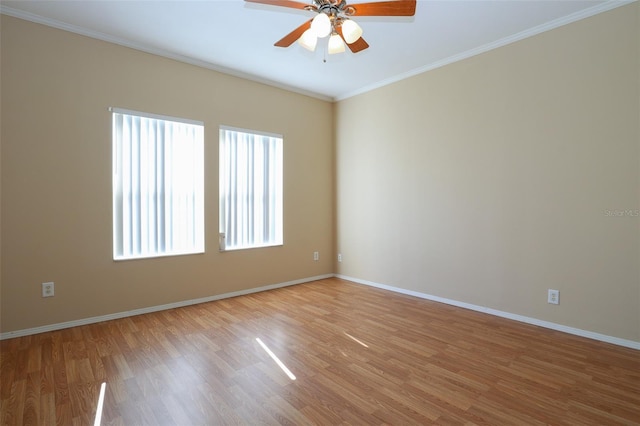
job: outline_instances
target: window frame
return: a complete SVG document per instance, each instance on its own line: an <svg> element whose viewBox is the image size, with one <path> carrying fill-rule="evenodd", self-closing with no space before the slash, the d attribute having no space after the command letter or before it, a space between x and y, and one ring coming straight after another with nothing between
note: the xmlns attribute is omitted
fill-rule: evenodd
<svg viewBox="0 0 640 426"><path fill-rule="evenodd" d="M204 155L205 127L202 121L113 107L110 107L112 132L111 138L112 150L112 247L113 260L118 262L132 260L200 254L206 253L205 203L205 173ZM119 151L120 145L117 141L116 114L126 115L135 117L189 125L200 127L195 132L196 139L193 143L191 160L196 164L193 180L198 179L194 186L194 210L193 219L187 226L194 228L195 242L186 248L175 248L151 251L136 254L128 253L123 249L124 243L119 243L117 238L124 239L124 224L118 224L118 214L122 215L122 203L123 195L118 193L119 177L122 157ZM155 203L160 203L159 198L163 199L168 185L163 178L162 195L158 195ZM166 149L162 149L162 155L166 155ZM163 172L166 172L166 166L163 166ZM176 202L170 205L175 208ZM116 235L119 230L122 235ZM119 214L117 208L121 209ZM197 221L194 225L193 220ZM128 238L136 238L132 236Z"/></svg>
<svg viewBox="0 0 640 426"><path fill-rule="evenodd" d="M284 160L284 135L281 134L236 127L224 125L220 125L218 130L219 136L218 145L219 151L219 165L218 174L219 194L218 199L219 219L218 223L219 235L219 252L227 252L275 247L280 247L284 245ZM262 137L275 138L279 140L278 154L280 155L278 161L279 170L277 173L276 183L278 184L279 198L279 207L277 207L276 215L278 223L276 231L280 234L276 236L275 241L266 243L256 243L249 245L228 246L226 243L227 239L225 229L227 224L222 222L228 220L224 211L223 198L225 191L223 187L222 174L225 169L223 162L222 146L223 138L222 140L223 131L228 131Z"/></svg>

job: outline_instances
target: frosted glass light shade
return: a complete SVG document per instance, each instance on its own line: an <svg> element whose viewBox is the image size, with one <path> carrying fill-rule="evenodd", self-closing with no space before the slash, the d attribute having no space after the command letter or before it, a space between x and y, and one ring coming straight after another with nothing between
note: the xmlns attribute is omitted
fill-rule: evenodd
<svg viewBox="0 0 640 426"><path fill-rule="evenodd" d="M351 20L345 20L342 24L342 32L345 40L348 44L352 44L360 38L363 32L362 28L358 24Z"/></svg>
<svg viewBox="0 0 640 426"><path fill-rule="evenodd" d="M338 34L333 34L330 38L328 44L328 53L331 54L341 53L345 51L345 47L344 43L341 38Z"/></svg>
<svg viewBox="0 0 640 426"><path fill-rule="evenodd" d="M311 29L315 32L317 37L323 38L330 34L331 30L331 25L330 18L324 13L320 12L312 21L311 25Z"/></svg>
<svg viewBox="0 0 640 426"><path fill-rule="evenodd" d="M306 49L313 52L315 50L317 43L317 37L315 32L311 28L306 30L298 40L299 44Z"/></svg>

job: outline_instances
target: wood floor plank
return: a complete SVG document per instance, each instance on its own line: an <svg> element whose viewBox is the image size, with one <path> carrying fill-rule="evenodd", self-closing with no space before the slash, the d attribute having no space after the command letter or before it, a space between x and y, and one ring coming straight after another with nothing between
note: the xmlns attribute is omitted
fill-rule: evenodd
<svg viewBox="0 0 640 426"><path fill-rule="evenodd" d="M0 401L8 401L11 396L11 391L12 385L15 379L15 374L17 362L17 351L13 348L17 345L12 345L9 340L7 343L3 344L3 348L6 347L0 354L0 376L3 380L0 380ZM18 339L10 339L15 341Z"/></svg>
<svg viewBox="0 0 640 426"><path fill-rule="evenodd" d="M8 409L13 415L14 424L18 425L25 424L24 419L24 408L26 404L26 379L22 380L13 381L11 395L9 401Z"/></svg>
<svg viewBox="0 0 640 426"><path fill-rule="evenodd" d="M213 408L217 413L222 423L231 424L241 424L245 423L241 419L231 407L236 403L235 397L227 391L227 387L216 381L215 377L199 384L197 388L200 393L204 398Z"/></svg>
<svg viewBox="0 0 640 426"><path fill-rule="evenodd" d="M103 425L221 424L342 425L380 424L499 425L640 425L640 352L551 330L332 278L255 294L31 336L0 341L0 422L4 425L89 424L93 421L101 382L107 383L103 413ZM255 339L259 337L297 378L290 379Z"/></svg>
<svg viewBox="0 0 640 426"><path fill-rule="evenodd" d="M39 408L39 424L46 425L56 425L56 417L55 396L52 391L51 393L42 394L40 395Z"/></svg>

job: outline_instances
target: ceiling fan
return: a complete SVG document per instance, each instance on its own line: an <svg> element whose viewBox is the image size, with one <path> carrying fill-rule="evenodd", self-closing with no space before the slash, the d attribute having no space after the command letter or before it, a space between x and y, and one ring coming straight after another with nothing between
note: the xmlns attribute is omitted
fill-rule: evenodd
<svg viewBox="0 0 640 426"><path fill-rule="evenodd" d="M361 37L363 32L360 26L351 19L354 16L411 16L415 15L416 0L392 0L354 4L347 4L347 0L312 0L311 4L302 3L292 0L244 0L248 2L312 11L318 13L315 17L306 22L278 41L274 45L280 47L288 47L296 41L309 51L314 51L317 44L318 38L323 38L329 36L328 49L329 54L345 52L345 43L354 54L369 47L368 43Z"/></svg>

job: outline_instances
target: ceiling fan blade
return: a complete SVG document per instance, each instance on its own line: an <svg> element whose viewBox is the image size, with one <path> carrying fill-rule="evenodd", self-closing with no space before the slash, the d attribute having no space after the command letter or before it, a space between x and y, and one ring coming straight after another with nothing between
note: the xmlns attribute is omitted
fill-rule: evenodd
<svg viewBox="0 0 640 426"><path fill-rule="evenodd" d="M353 43L351 44L346 44L353 53L357 53L368 48L369 46L367 42L361 37Z"/></svg>
<svg viewBox="0 0 640 426"><path fill-rule="evenodd" d="M342 28L341 26L337 26L336 29L337 33L341 36L345 43L353 53L357 53L369 47L368 43L361 37L359 38L354 42L350 44L346 42L343 35Z"/></svg>
<svg viewBox="0 0 640 426"><path fill-rule="evenodd" d="M348 5L355 10L352 16L415 16L416 0L388 0L390 1L373 2L369 3L352 4Z"/></svg>
<svg viewBox="0 0 640 426"><path fill-rule="evenodd" d="M288 47L300 38L300 37L306 30L310 28L312 20L309 20L297 28L277 42L273 45L280 47Z"/></svg>
<svg viewBox="0 0 640 426"><path fill-rule="evenodd" d="M302 3L290 0L244 0L247 2L263 4L277 6L292 8L299 9L304 9L310 5L309 3Z"/></svg>

